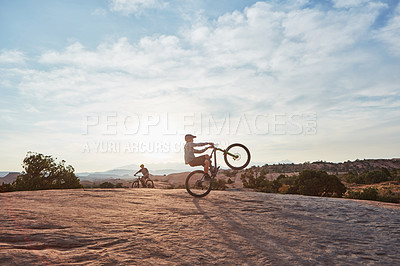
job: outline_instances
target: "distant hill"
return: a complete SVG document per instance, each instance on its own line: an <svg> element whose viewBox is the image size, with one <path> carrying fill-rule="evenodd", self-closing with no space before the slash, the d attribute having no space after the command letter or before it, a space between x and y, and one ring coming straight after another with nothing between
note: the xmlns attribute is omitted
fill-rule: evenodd
<svg viewBox="0 0 400 266"><path fill-rule="evenodd" d="M273 179L277 177L281 173L286 174L297 173L305 169L321 170L336 174L343 173L341 174L351 171L359 173L366 171L371 171L384 167L390 170L396 169L400 169L400 158L395 158L391 159L369 159L341 162L337 163L331 162L321 161L300 163L296 164L288 160L285 160L278 163L265 164L261 166L252 166L259 171L265 171L270 174ZM113 179L118 179L131 180L134 172L138 171L139 165L131 164L103 172L95 172L75 173L82 180L95 181ZM164 163L162 164L149 164L145 165L150 171L151 175L166 176L175 173L191 172L193 168L180 164L170 164ZM0 172L4 176L0 178L0 183L12 183L20 173L18 172Z"/></svg>
<svg viewBox="0 0 400 266"><path fill-rule="evenodd" d="M278 164L266 165L256 168L262 168L258 170L263 170L269 173L288 173L299 172L305 169L322 170L327 172L336 173L346 173L350 171L360 173L366 171L370 171L379 169L383 167L387 168L389 170L400 169L400 158L394 158L392 159L369 159L350 161L336 163L323 161L317 161L312 163L308 162L297 164Z"/></svg>
<svg viewBox="0 0 400 266"><path fill-rule="evenodd" d="M5 183L11 183L22 173L16 172L9 172L8 174L1 178L0 179L0 184Z"/></svg>
<svg viewBox="0 0 400 266"><path fill-rule="evenodd" d="M0 178L1 178L5 176L10 172L6 171L0 171Z"/></svg>
<svg viewBox="0 0 400 266"><path fill-rule="evenodd" d="M116 178L132 178L133 174L140 169L139 165L135 164L132 164L123 166L114 169L101 172L91 172L75 173L81 180L93 180L111 178L111 179ZM151 175L167 175L173 173L177 173L191 171L191 167L185 165L181 163L162 163L156 164L145 164L145 167L149 169Z"/></svg>

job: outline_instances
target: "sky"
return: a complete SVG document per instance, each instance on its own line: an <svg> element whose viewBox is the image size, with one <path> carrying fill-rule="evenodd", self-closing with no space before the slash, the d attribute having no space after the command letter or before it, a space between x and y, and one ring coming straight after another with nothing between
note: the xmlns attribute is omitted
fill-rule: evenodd
<svg viewBox="0 0 400 266"><path fill-rule="evenodd" d="M320 160L334 162L370 158L398 158L400 149L400 8L399 0L349 0L315 1L299 0L277 1L209 0L200 1L136 0L16 0L12 1L0 0L0 171L21 171L23 159L29 151L50 155L73 166L76 172L103 171L131 164L153 164L176 165L183 162L184 134L196 134L196 142L216 142L223 148L232 143L243 143L251 150L252 164L259 165L287 160L297 163Z"/></svg>

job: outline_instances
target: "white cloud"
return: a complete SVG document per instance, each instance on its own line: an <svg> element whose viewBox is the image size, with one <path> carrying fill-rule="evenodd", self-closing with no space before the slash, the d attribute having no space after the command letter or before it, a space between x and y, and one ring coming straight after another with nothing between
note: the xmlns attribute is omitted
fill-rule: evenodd
<svg viewBox="0 0 400 266"><path fill-rule="evenodd" d="M107 14L107 10L106 10L103 8L98 8L94 10L91 14L91 15L98 16L105 16Z"/></svg>
<svg viewBox="0 0 400 266"><path fill-rule="evenodd" d="M339 8L347 8L356 7L369 2L369 0L333 0L334 6L334 7Z"/></svg>
<svg viewBox="0 0 400 266"><path fill-rule="evenodd" d="M398 56L400 56L400 5L398 5L394 13L394 14L387 23L387 25L380 29L376 32L376 38L380 40L386 44L393 55Z"/></svg>
<svg viewBox="0 0 400 266"><path fill-rule="evenodd" d="M116 12L120 12L124 14L125 15L134 14L139 15L146 9L156 9L165 8L168 4L169 3L162 1L164 0L112 0L110 3L110 10Z"/></svg>
<svg viewBox="0 0 400 266"><path fill-rule="evenodd" d="M12 64L24 64L26 60L26 57L23 52L16 50L2 50L0 54L0 65L1 63Z"/></svg>
<svg viewBox="0 0 400 266"><path fill-rule="evenodd" d="M281 113L299 113L316 112L321 126L315 138L300 136L294 137L285 135L271 136L266 143L264 136L249 136L244 133L239 138L256 148L268 149L268 145L279 147L284 144L295 147L298 140L312 147L314 139L319 146L309 150L319 153L332 146L323 139L336 139L358 140L357 134L363 134L358 125L363 123L378 124L382 122L378 117L384 117L388 123L398 118L398 105L385 96L398 97L398 62L388 64L380 55L382 47L367 47L371 40L370 29L381 9L382 5L359 5L354 2L351 9L334 9L326 11L318 8L295 9L284 6L260 2L244 10L228 13L215 20L198 19L175 35L161 35L145 36L135 43L126 38L104 43L92 50L77 42L62 49L44 52L37 61L40 67L8 69L6 77L20 77L16 85L25 102L31 102L34 109L50 116L29 122L38 127L51 127L53 131L63 127L72 128L80 123L82 115L114 112L131 114L144 112L165 113L177 113L210 112L223 117L230 113L235 120L244 113L251 115ZM142 8L153 8L162 6L161 2L113 1L114 11L136 13ZM396 49L397 36L376 35ZM288 157L276 150L275 158L267 159L279 161ZM208 137L223 140L234 140L237 136L214 136ZM288 158L295 161L309 160L297 151L297 158ZM386 27L398 25L394 17ZM68 125L55 123L62 117ZM336 157L330 160L338 159L341 151L336 151ZM112 160L108 154L103 161ZM153 137L161 138L158 131ZM75 143L71 149L80 146Z"/></svg>
<svg viewBox="0 0 400 266"><path fill-rule="evenodd" d="M252 110L248 106L255 106L264 101L274 98L268 110L290 110L298 108L303 109L307 103L314 102L304 95L311 94L317 96L325 90L336 90L338 76L348 76L349 71L358 76L351 68L355 65L368 63L375 55L365 56L359 48L353 49L354 45L366 38L366 33L377 15L380 7L343 11L323 11L316 9L310 9L286 11L282 8L265 3L260 2L240 12L228 13L211 22L198 22L175 36L153 36L143 37L138 43L130 43L127 38L121 38L114 42L101 44L94 50L89 50L78 42L67 47L62 51L51 51L44 53L38 61L44 65L53 66L47 71L39 71L33 70L24 77L19 87L23 93L48 102L53 100L58 102L82 104L86 102L107 102L107 108L113 109L118 106L123 109L139 98L157 102L155 110L190 110L195 105L189 104L196 99L208 106L207 99L213 97L224 99L239 96L245 100L238 110ZM346 83L344 90L359 90L356 84ZM294 106L286 104L302 97L306 102L298 101ZM173 107L168 103L177 98L183 99ZM138 100L140 106L147 106Z"/></svg>

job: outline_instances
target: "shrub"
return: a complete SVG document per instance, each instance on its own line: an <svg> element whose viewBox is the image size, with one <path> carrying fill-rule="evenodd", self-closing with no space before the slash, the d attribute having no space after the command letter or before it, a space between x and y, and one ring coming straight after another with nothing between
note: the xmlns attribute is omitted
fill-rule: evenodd
<svg viewBox="0 0 400 266"><path fill-rule="evenodd" d="M249 188L254 188L260 191L270 193L284 193L299 194L313 196L319 196L323 195L328 196L337 196L341 197L346 190L346 187L341 182L337 176L328 174L324 171L304 170L297 176L290 176L280 175L276 180L268 181L263 173L257 174L252 169L248 169L240 176L244 187Z"/></svg>
<svg viewBox="0 0 400 266"><path fill-rule="evenodd" d="M262 187L262 181L259 177L257 180L254 176L256 175L252 169L248 169L241 175L241 179L244 187L247 188L258 188Z"/></svg>
<svg viewBox="0 0 400 266"><path fill-rule="evenodd" d="M380 201L385 202L398 203L399 201L400 195L394 193L389 189L388 189L383 188L378 190L378 195L377 200Z"/></svg>
<svg viewBox="0 0 400 266"><path fill-rule="evenodd" d="M360 191L356 191L350 190L348 191L347 191L345 196L346 198L355 199L360 199L361 192Z"/></svg>
<svg viewBox="0 0 400 266"><path fill-rule="evenodd" d="M238 172L237 170L227 170L223 173L228 177L235 177Z"/></svg>
<svg viewBox="0 0 400 266"><path fill-rule="evenodd" d="M372 184L379 183L387 181L394 180L398 177L396 176L392 176L392 175L386 168L382 167L380 170L376 170L368 172L364 172L359 175L358 174L353 172L349 172L345 177L345 181L349 183L366 184Z"/></svg>
<svg viewBox="0 0 400 266"><path fill-rule="evenodd" d="M114 188L114 185L112 183L108 182L104 182L100 184L99 187L102 188Z"/></svg>
<svg viewBox="0 0 400 266"><path fill-rule="evenodd" d="M386 189L384 188L378 189L374 187L368 187L370 188L366 188L361 191L348 191L346 194L346 198L365 200L370 200L386 202L394 203L398 203L400 199L400 195L393 193L390 189Z"/></svg>
<svg viewBox="0 0 400 266"><path fill-rule="evenodd" d="M378 194L378 190L375 188L371 187L363 190L360 195L360 199L365 200L377 200Z"/></svg>
<svg viewBox="0 0 400 266"><path fill-rule="evenodd" d="M227 188L226 183L226 181L222 179L218 179L213 182L212 183L212 189L215 190L225 190Z"/></svg>
<svg viewBox="0 0 400 266"><path fill-rule="evenodd" d="M319 196L323 195L330 196L336 195L340 197L346 192L346 188L341 182L337 176L328 174L324 171L307 170L303 170L295 181L289 192L299 194L311 196Z"/></svg>
<svg viewBox="0 0 400 266"><path fill-rule="evenodd" d="M281 193L285 194L286 193L289 191L290 186L286 184L281 184L283 185L279 188L278 192Z"/></svg>
<svg viewBox="0 0 400 266"><path fill-rule="evenodd" d="M0 186L0 193L5 192L10 192L14 190L12 185L7 183L2 183Z"/></svg>
<svg viewBox="0 0 400 266"><path fill-rule="evenodd" d="M23 162L23 166L24 170L20 176L13 182L13 187L17 190L30 190L53 189L83 188L82 187L79 180L74 173L74 169L71 165L65 166L65 161L63 160L57 164L52 156L46 156L42 154L29 152Z"/></svg>

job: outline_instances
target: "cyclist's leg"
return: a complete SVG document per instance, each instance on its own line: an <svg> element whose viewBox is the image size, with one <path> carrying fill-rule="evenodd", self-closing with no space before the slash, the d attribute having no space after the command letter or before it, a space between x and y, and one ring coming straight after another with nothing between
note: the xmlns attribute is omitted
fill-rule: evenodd
<svg viewBox="0 0 400 266"><path fill-rule="evenodd" d="M147 186L146 184L148 179L149 179L149 175L145 175L144 177L143 175L143 181L144 187L148 187Z"/></svg>
<svg viewBox="0 0 400 266"><path fill-rule="evenodd" d="M204 173L208 174L210 165L210 156L208 155L204 155L197 157L188 164L193 167L196 166L203 166L204 168Z"/></svg>
<svg viewBox="0 0 400 266"><path fill-rule="evenodd" d="M208 154L206 156L205 154L204 169L204 173L207 174L208 174L208 172L210 164L210 158Z"/></svg>

